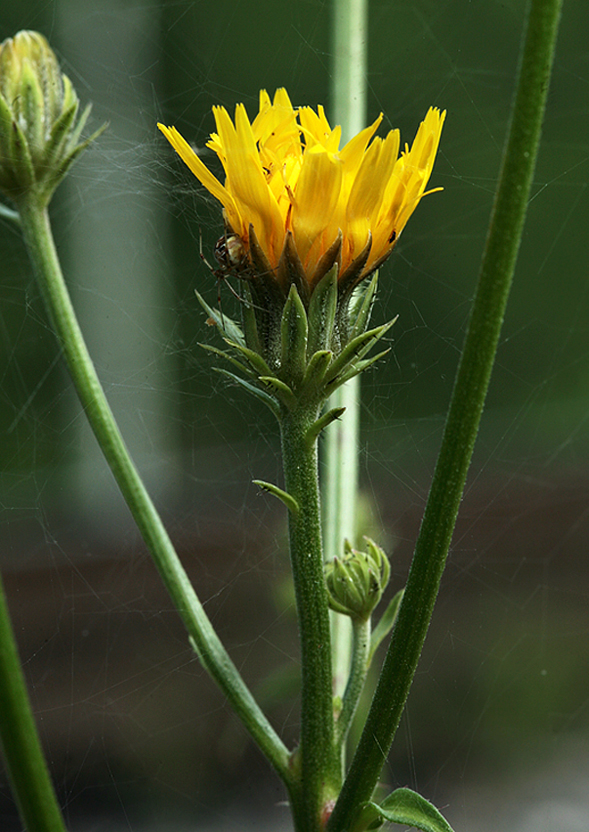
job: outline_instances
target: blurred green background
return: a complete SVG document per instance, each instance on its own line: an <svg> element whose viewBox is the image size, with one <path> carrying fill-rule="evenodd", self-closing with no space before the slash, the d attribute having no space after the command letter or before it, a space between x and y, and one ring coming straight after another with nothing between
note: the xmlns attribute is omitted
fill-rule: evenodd
<svg viewBox="0 0 589 832"><path fill-rule="evenodd" d="M154 126L157 120L174 125L200 148L213 128L211 105L244 102L253 118L259 89L286 86L294 104L330 105L330 3L160 2L0 2L0 39L30 27L46 34L83 101L93 101L92 127L109 120L111 128L75 167L51 206L59 249L92 354L129 444L216 626L286 738L297 736L297 640L285 560L282 511L251 485L251 478L279 479L277 431L269 415L221 380L199 342L215 342L194 299L196 286L215 305L219 287L199 258L200 238L207 256L223 230L218 207L177 160ZM589 679L588 623L589 199L589 72L586 3L565 3L540 157L515 281L472 472L434 621L406 715L385 773L388 782L422 789L460 830L586 830L586 789L574 785L587 774ZM288 828L283 792L201 671L90 436L59 357L18 233L4 223L0 227L1 296L0 317L0 495L4 517L0 555L24 662L52 770L73 828L192 828L243 829L245 809L258 827ZM384 129L397 128L409 143L430 104L449 111L431 184L445 190L423 200L382 273L376 323L398 314L389 358L363 378L362 481L367 527L393 551L394 591L402 585L428 489L483 246L511 101L524 15L523 1L419 0L370 4L368 119L384 112ZM4 776L0 780L0 827L20 830ZM234 314L237 301L221 286L222 310Z"/></svg>

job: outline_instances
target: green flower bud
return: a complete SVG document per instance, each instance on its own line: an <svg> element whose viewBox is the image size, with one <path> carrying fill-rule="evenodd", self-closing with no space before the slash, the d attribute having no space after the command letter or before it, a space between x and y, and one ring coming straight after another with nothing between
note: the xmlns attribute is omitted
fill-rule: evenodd
<svg viewBox="0 0 589 832"><path fill-rule="evenodd" d="M0 192L17 202L21 195L34 190L45 205L77 155L105 128L79 144L79 138L90 111L88 106L76 122L79 104L78 98L69 78L61 73L57 60L46 39L39 33L32 31L22 31L0 44Z"/></svg>
<svg viewBox="0 0 589 832"><path fill-rule="evenodd" d="M390 564L384 551L371 538L365 537L368 551L353 550L348 540L344 541L344 555L341 559L336 557L333 561L325 565L325 574L329 604L332 610L359 620L367 620L380 600L390 578Z"/></svg>

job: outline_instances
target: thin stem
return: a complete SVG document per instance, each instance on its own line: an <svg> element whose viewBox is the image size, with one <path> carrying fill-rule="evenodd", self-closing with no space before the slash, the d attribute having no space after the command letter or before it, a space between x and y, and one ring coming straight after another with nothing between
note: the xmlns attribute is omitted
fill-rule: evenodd
<svg viewBox="0 0 589 832"><path fill-rule="evenodd" d="M308 442L307 432L318 415L318 406L306 408L300 407L284 415L280 422L286 491L298 502L299 512L289 512L289 532L291 561L295 588L301 647L302 682L300 758L295 767L300 770L301 784L300 802L292 806L296 828L302 832L318 832L322 827L322 817L326 804L337 796L341 783L338 754L334 744L330 633L327 596L324 578L321 535L316 442Z"/></svg>
<svg viewBox="0 0 589 832"><path fill-rule="evenodd" d="M352 659L350 672L342 703L342 708L335 727L336 733L336 743L340 744L342 756L344 762L345 746L345 741L361 695L365 682L369 665L369 654L371 631L371 618L365 620L352 620L352 627L353 638L352 647Z"/></svg>
<svg viewBox="0 0 589 832"><path fill-rule="evenodd" d="M354 543L357 534L356 517L358 478L360 391L360 380L358 375L336 391L328 401L327 408L346 407L345 415L326 432L324 461L325 465L325 477L323 491L324 514L323 518L325 558L331 560L341 554L344 537ZM333 13L332 121L342 126L342 143L364 129L366 117L368 0L334 0ZM346 616L331 614L334 691L335 695L343 693L350 666L352 637L350 623Z"/></svg>
<svg viewBox="0 0 589 832"><path fill-rule="evenodd" d="M362 736L339 799L329 822L330 832L347 829L354 814L371 797L399 723L429 625L456 519L487 390L518 252L537 153L560 16L561 0L531 0L511 123L473 307L447 419L441 448L407 584L392 639Z"/></svg>
<svg viewBox="0 0 589 832"><path fill-rule="evenodd" d="M28 832L65 832L65 827L43 753L33 717L11 624L2 581L0 575L0 739L10 780L22 820Z"/></svg>
<svg viewBox="0 0 589 832"><path fill-rule="evenodd" d="M33 196L26 196L18 204L25 241L37 273L48 311L56 330L78 395L97 440L153 558L162 579L187 629L193 646L203 665L222 690L258 745L287 784L292 780L288 765L289 752L263 714L216 634L190 582L159 516L132 461L105 396L86 346L66 287L53 240L47 211L39 207Z"/></svg>

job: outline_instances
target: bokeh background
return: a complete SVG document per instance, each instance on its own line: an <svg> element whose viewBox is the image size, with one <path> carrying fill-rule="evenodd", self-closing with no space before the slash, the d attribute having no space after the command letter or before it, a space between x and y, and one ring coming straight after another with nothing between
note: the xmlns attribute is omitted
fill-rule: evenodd
<svg viewBox="0 0 589 832"><path fill-rule="evenodd" d="M75 167L51 205L59 249L92 354L122 428L206 608L245 676L288 742L297 736L298 647L285 551L283 510L251 485L252 477L279 480L277 431L269 415L214 373L214 364L197 343L215 341L194 298L195 286L217 305L219 287L199 258L200 240L207 256L223 230L218 207L180 164L154 126L158 120L175 125L199 148L213 128L211 105L244 102L253 117L259 89L286 86L295 104L329 104L332 52L329 2L158 1L0 0L0 39L30 27L47 35L84 102L93 101L92 127L108 120L110 128ZM475 458L433 624L401 728L383 776L389 784L415 787L442 808L457 831L587 832L589 735L589 517L588 426L589 404L589 61L586 4L567 2L564 13L540 156L514 286ZM288 829L283 790L199 666L89 432L61 361L17 231L0 223L0 498L3 511L0 556L21 653L51 769L72 830ZM403 584L430 481L483 246L513 89L526 3L454 0L373 1L369 29L369 120L384 112L384 128L398 127L409 142L430 104L449 110L432 184L445 190L422 201L382 274L376 322L398 315L390 357L363 378L362 445L362 514L364 526L392 552L394 592ZM0 829L20 830L5 774L0 773ZM221 285L221 307L226 314L238 312L234 296Z"/></svg>

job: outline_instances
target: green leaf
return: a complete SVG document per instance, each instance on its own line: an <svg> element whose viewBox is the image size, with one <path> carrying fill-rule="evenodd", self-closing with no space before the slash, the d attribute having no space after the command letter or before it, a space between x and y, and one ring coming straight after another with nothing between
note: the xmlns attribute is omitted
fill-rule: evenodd
<svg viewBox="0 0 589 832"><path fill-rule="evenodd" d="M428 801L419 794L408 788L401 788L396 790L379 805L371 802L370 806L380 813L383 818L390 822L417 828L423 832L453 832L452 828L437 809Z"/></svg>
<svg viewBox="0 0 589 832"><path fill-rule="evenodd" d="M390 602L381 617L377 625L372 632L368 658L368 663L370 664L376 650L383 640L391 631L395 623L401 601L403 596L404 590L400 590L395 595Z"/></svg>
<svg viewBox="0 0 589 832"><path fill-rule="evenodd" d="M323 382L325 374L331 362L333 355L331 351L325 350L314 353L308 363L301 387L304 388L307 395L312 395L314 387L316 391Z"/></svg>
<svg viewBox="0 0 589 832"><path fill-rule="evenodd" d="M253 480L253 483L259 486L263 490L272 494L283 502L283 503L292 514L298 515L299 511L299 505L296 499L288 493L272 483L260 480Z"/></svg>
<svg viewBox="0 0 589 832"><path fill-rule="evenodd" d="M349 380L365 370L390 352L390 348L389 348L368 359L355 361L344 371L337 376L335 380L330 383L327 388L330 395L335 389L336 389Z"/></svg>
<svg viewBox="0 0 589 832"><path fill-rule="evenodd" d="M240 353L249 363L254 370L257 376L264 375L271 375L271 370L263 358L258 353L253 350L231 341L229 339L225 339L227 344Z"/></svg>
<svg viewBox="0 0 589 832"><path fill-rule="evenodd" d="M323 429L341 416L345 412L346 408L344 407L337 407L328 411L313 423L307 431L305 437L308 444L311 445L316 439Z"/></svg>
<svg viewBox="0 0 589 832"><path fill-rule="evenodd" d="M385 324L363 333L352 340L346 345L340 354L332 363L326 375L326 380L330 381L334 379L354 361L359 358L362 358L387 331L392 327L396 320L396 318Z"/></svg>
<svg viewBox="0 0 589 832"><path fill-rule="evenodd" d="M215 371L221 373L237 383L260 400L270 408L274 414L278 417L280 413L280 408L276 399L246 380L223 368L215 367Z"/></svg>
<svg viewBox="0 0 589 832"><path fill-rule="evenodd" d="M210 307L196 289L195 294L199 302L207 314L224 336L225 338L242 346L245 346L245 341L243 333L238 324L219 311Z"/></svg>
<svg viewBox="0 0 589 832"><path fill-rule="evenodd" d="M255 373L247 366L238 360L229 353L214 346L200 343L199 346L206 350L215 354L216 355L221 357L230 362L234 366L246 375L248 375L253 378L257 378L257 373Z"/></svg>
<svg viewBox="0 0 589 832"><path fill-rule="evenodd" d="M297 400L290 386L274 376L260 376L259 381L270 386L274 387L277 395L286 406L291 409L296 406Z"/></svg>

